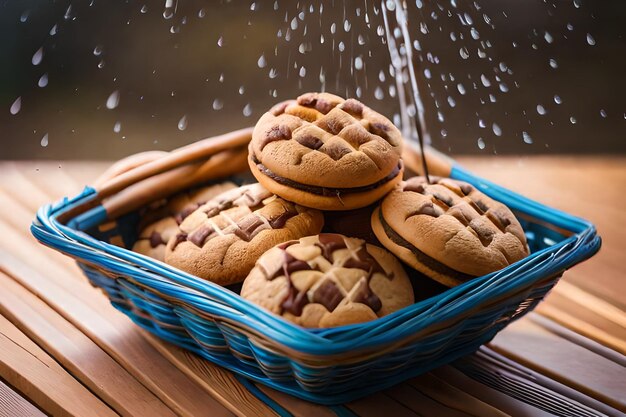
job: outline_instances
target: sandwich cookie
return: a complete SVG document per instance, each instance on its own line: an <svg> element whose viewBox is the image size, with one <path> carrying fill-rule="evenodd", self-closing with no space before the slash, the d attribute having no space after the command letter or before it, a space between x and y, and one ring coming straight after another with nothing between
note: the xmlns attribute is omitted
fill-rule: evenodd
<svg viewBox="0 0 626 417"><path fill-rule="evenodd" d="M223 182L176 195L162 207L145 214L143 219L150 224L142 228L138 239L135 243L132 250L139 253L149 256L160 261L164 261L165 248L167 243L171 237L177 233L179 224L190 214L200 206L208 201L212 198L228 190L237 187L233 182Z"/></svg>
<svg viewBox="0 0 626 417"><path fill-rule="evenodd" d="M305 236L319 233L323 226L323 216L321 212L286 201L268 191L259 184L254 184L230 190L216 197L193 212L180 224L178 233L169 240L165 255L165 262L187 272L222 285L228 285L242 281L250 271L259 257L270 248L280 243Z"/></svg>
<svg viewBox="0 0 626 417"><path fill-rule="evenodd" d="M406 263L427 276L447 286L452 287L468 280L503 268L527 256L529 251L525 235L521 225L509 208L485 195L469 184L459 181L431 177L433 183L428 184L424 177L415 177L406 181L397 189L388 194L372 215L372 228L382 244Z"/></svg>
<svg viewBox="0 0 626 417"><path fill-rule="evenodd" d="M289 101L278 104L260 118L253 131L248 161L253 174L262 185L272 192L286 199L305 206L326 210L349 210L366 206L380 199L401 181L403 170L401 158L402 140L400 131L385 117L353 99L346 99L327 93L309 93Z"/></svg>
<svg viewBox="0 0 626 417"><path fill-rule="evenodd" d="M271 249L260 258L242 285L241 296L303 327L332 327L369 321L396 311L413 303L414 297L412 286L400 262L386 250L366 243L360 239L350 238L337 234L321 234L283 243Z"/></svg>

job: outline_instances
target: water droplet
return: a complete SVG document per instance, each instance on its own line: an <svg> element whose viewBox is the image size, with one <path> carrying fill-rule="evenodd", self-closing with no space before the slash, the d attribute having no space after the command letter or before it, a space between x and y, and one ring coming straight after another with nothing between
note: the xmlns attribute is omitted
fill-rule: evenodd
<svg viewBox="0 0 626 417"><path fill-rule="evenodd" d="M437 114L437 118L439 122L443 123L445 120L443 113L442 113L438 111Z"/></svg>
<svg viewBox="0 0 626 417"><path fill-rule="evenodd" d="M40 47L34 54L31 61L33 65L37 66L38 65L42 62L43 56L43 47Z"/></svg>
<svg viewBox="0 0 626 417"><path fill-rule="evenodd" d="M198 17L200 18L204 18L206 15L206 10L203 8L201 8L198 12Z"/></svg>
<svg viewBox="0 0 626 417"><path fill-rule="evenodd" d="M363 36L362 35L358 35L357 41L359 45L365 45L365 40Z"/></svg>
<svg viewBox="0 0 626 417"><path fill-rule="evenodd" d="M385 75L384 71L382 70L380 70L378 77L381 82L384 82L386 78Z"/></svg>
<svg viewBox="0 0 626 417"><path fill-rule="evenodd" d="M596 42L594 38L591 34L587 33L586 39L588 44L592 46L593 46L597 43Z"/></svg>
<svg viewBox="0 0 626 417"><path fill-rule="evenodd" d="M553 37L549 32L545 31L544 36L545 41L549 44L553 43L554 38Z"/></svg>
<svg viewBox="0 0 626 417"><path fill-rule="evenodd" d="M484 138L479 137L477 140L477 144L478 148L482 150L485 149L486 145L483 139Z"/></svg>
<svg viewBox="0 0 626 417"><path fill-rule="evenodd" d="M104 67L105 63L104 59L103 61L102 59L97 65L98 69L99 67L100 69Z"/></svg>
<svg viewBox="0 0 626 417"><path fill-rule="evenodd" d="M355 58L354 62L354 66L356 70L361 70L363 67L363 60L361 56L359 56Z"/></svg>
<svg viewBox="0 0 626 417"><path fill-rule="evenodd" d="M170 28L170 33L175 34L179 33L180 31L180 26L176 25L172 25Z"/></svg>
<svg viewBox="0 0 626 417"><path fill-rule="evenodd" d="M466 47L463 47L459 49L459 53L462 58L464 59L468 59L469 57L469 53Z"/></svg>
<svg viewBox="0 0 626 417"><path fill-rule="evenodd" d="M242 112L245 117L250 117L252 114L252 108L250 103L249 103L245 105Z"/></svg>
<svg viewBox="0 0 626 417"><path fill-rule="evenodd" d="M56 24L50 29L49 34L52 36L56 35L58 28L57 24Z"/></svg>
<svg viewBox="0 0 626 417"><path fill-rule="evenodd" d="M48 84L48 74L46 73L42 75L38 81L38 86L41 88L46 87Z"/></svg>
<svg viewBox="0 0 626 417"><path fill-rule="evenodd" d="M489 94L489 96L490 102L494 103L496 102L496 98L493 94Z"/></svg>
<svg viewBox="0 0 626 417"><path fill-rule="evenodd" d="M71 17L71 13L72 7L73 6L69 5L65 12L64 17L65 20L69 20Z"/></svg>
<svg viewBox="0 0 626 417"><path fill-rule="evenodd" d="M290 27L292 30L296 30L298 27L298 22L297 17L295 17L291 20Z"/></svg>
<svg viewBox="0 0 626 417"><path fill-rule="evenodd" d="M573 31L574 27L571 23L569 23L567 24L567 28L569 31Z"/></svg>
<svg viewBox="0 0 626 417"><path fill-rule="evenodd" d="M457 84L457 89L461 95L465 95L466 91L465 87L460 83Z"/></svg>
<svg viewBox="0 0 626 417"><path fill-rule="evenodd" d="M220 47L224 46L223 45L223 38L224 37L220 36L217 41L217 45Z"/></svg>
<svg viewBox="0 0 626 417"><path fill-rule="evenodd" d="M423 34L428 34L429 30L428 31L428 27L425 22L420 22L420 32Z"/></svg>
<svg viewBox="0 0 626 417"><path fill-rule="evenodd" d="M380 24L377 28L377 35L381 36L381 37L385 35L385 31L383 27ZM332 29L332 25L331 27L331 31L333 34Z"/></svg>
<svg viewBox="0 0 626 417"><path fill-rule="evenodd" d="M27 21L30 13L30 10L28 10L24 12L23 13L20 17L20 22L24 23L25 22Z"/></svg>
<svg viewBox="0 0 626 417"><path fill-rule="evenodd" d="M165 19L169 19L173 17L174 13L174 11L170 8L166 8L163 12L163 16Z"/></svg>
<svg viewBox="0 0 626 417"><path fill-rule="evenodd" d="M431 76L431 71L427 68L425 69L424 70L424 75L427 79L431 79L432 75ZM380 80L383 81L385 80Z"/></svg>
<svg viewBox="0 0 626 417"><path fill-rule="evenodd" d="M20 96L13 102L10 108L10 112L12 115L16 115L21 109L21 96Z"/></svg>
<svg viewBox="0 0 626 417"><path fill-rule="evenodd" d="M486 124L485 124L484 120L480 119L479 118L478 124L480 128L486 128Z"/></svg>
<svg viewBox="0 0 626 417"><path fill-rule="evenodd" d="M344 30L345 32L349 32L351 28L351 23L347 20L345 20L344 23Z"/></svg>
<svg viewBox="0 0 626 417"><path fill-rule="evenodd" d="M299 76L302 78L306 76L306 68L303 66L302 66L299 71Z"/></svg>
<svg viewBox="0 0 626 417"><path fill-rule="evenodd" d="M479 32L473 27L472 27L470 32L473 39L478 40L480 36L479 37Z"/></svg>
<svg viewBox="0 0 626 417"><path fill-rule="evenodd" d="M218 79L219 82L222 83L223 83L225 78L223 73L221 73Z"/></svg>
<svg viewBox="0 0 626 417"><path fill-rule="evenodd" d="M524 142L528 144L532 144L533 142L533 141L530 135L525 131L522 132L523 140Z"/></svg>
<svg viewBox="0 0 626 417"><path fill-rule="evenodd" d="M277 70L275 68L271 68L269 72L269 78L272 79L276 78L278 74Z"/></svg>
<svg viewBox="0 0 626 417"><path fill-rule="evenodd" d="M257 62L257 64L259 68L263 68L266 67L267 64L266 59L264 54L262 54L259 58Z"/></svg>
<svg viewBox="0 0 626 417"><path fill-rule="evenodd" d="M116 108L119 104L120 98L119 90L116 90L111 93L106 102L106 107L111 110Z"/></svg>
<svg viewBox="0 0 626 417"><path fill-rule="evenodd" d="M341 53L342 52L345 50L345 45L343 41L342 41L341 42L340 41L338 45L338 49Z"/></svg>
<svg viewBox="0 0 626 417"><path fill-rule="evenodd" d="M507 65L504 62L500 62L499 67L500 71L504 73L504 71L505 73L508 69Z"/></svg>
<svg viewBox="0 0 626 417"><path fill-rule="evenodd" d="M549 59L549 64L551 68L555 69L558 68L558 64L556 60L552 58Z"/></svg>
<svg viewBox="0 0 626 417"><path fill-rule="evenodd" d="M117 121L114 125L113 130L115 133L119 133L121 130L121 122Z"/></svg>
<svg viewBox="0 0 626 417"><path fill-rule="evenodd" d="M376 99L381 100L384 98L384 93L381 87L379 86L377 86L374 92L374 95Z"/></svg>
<svg viewBox="0 0 626 417"><path fill-rule="evenodd" d="M574 7L576 8L580 8L582 3L582 1L580 0L573 0Z"/></svg>
<svg viewBox="0 0 626 417"><path fill-rule="evenodd" d="M423 7L423 4L421 0L416 0L416 6L419 10L420 9Z"/></svg>
<svg viewBox="0 0 626 417"><path fill-rule="evenodd" d="M140 11L143 14L147 13L148 9L148 6L144 4L141 8Z"/></svg>
<svg viewBox="0 0 626 417"><path fill-rule="evenodd" d="M606 118L607 116L607 114L605 110L603 109L601 109L600 112L601 117Z"/></svg>
<svg viewBox="0 0 626 417"><path fill-rule="evenodd" d="M536 107L537 113L540 115L545 115L547 112L545 108L540 104L539 103Z"/></svg>
<svg viewBox="0 0 626 417"><path fill-rule="evenodd" d="M500 136L502 135L502 131L498 124L494 123L493 122L492 127L493 132L496 136Z"/></svg>
<svg viewBox="0 0 626 417"><path fill-rule="evenodd" d="M187 128L188 124L188 120L187 115L183 115L179 121L177 126L180 131L184 131Z"/></svg>
<svg viewBox="0 0 626 417"><path fill-rule="evenodd" d="M98 56L100 56L102 53L103 52L102 47L101 45L97 45L94 49L93 51L93 55Z"/></svg>
<svg viewBox="0 0 626 417"><path fill-rule="evenodd" d="M241 95L243 95L245 91L245 87L243 85L239 87L238 92Z"/></svg>
<svg viewBox="0 0 626 417"><path fill-rule="evenodd" d="M500 83L499 86L500 91L504 93L508 92L509 90L508 86L504 83Z"/></svg>
<svg viewBox="0 0 626 417"><path fill-rule="evenodd" d="M561 104L562 102L562 100L560 96L556 95L554 95L554 102L557 104Z"/></svg>
<svg viewBox="0 0 626 417"><path fill-rule="evenodd" d="M256 8L256 4L254 1L252 4L251 2L250 9L252 11L254 11Z"/></svg>
<svg viewBox="0 0 626 417"><path fill-rule="evenodd" d="M448 134L446 130L445 129L441 129L440 133L442 137L443 138L447 137Z"/></svg>
<svg viewBox="0 0 626 417"><path fill-rule="evenodd" d="M450 106L450 107L454 108L456 106L456 102L455 101L452 97L448 96L447 100Z"/></svg>
<svg viewBox="0 0 626 417"><path fill-rule="evenodd" d="M484 74L481 74L481 80L482 84L486 87L490 87L491 85L491 83Z"/></svg>
<svg viewBox="0 0 626 417"><path fill-rule="evenodd" d="M219 99L215 99L213 102L212 106L214 110L221 110L223 107L223 101Z"/></svg>
<svg viewBox="0 0 626 417"><path fill-rule="evenodd" d="M47 147L49 142L49 136L47 132L42 138L40 142L40 145L43 147Z"/></svg>

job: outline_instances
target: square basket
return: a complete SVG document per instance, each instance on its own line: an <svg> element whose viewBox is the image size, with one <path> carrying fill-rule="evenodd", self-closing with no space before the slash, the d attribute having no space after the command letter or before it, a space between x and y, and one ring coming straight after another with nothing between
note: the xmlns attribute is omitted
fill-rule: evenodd
<svg viewBox="0 0 626 417"><path fill-rule="evenodd" d="M150 203L196 185L237 175L246 169L247 144L252 129L245 129L202 141L169 153L140 154L116 165L93 187L87 187L79 196L41 207L31 227L32 234L41 242L76 259L91 283L104 290L113 305L136 323L159 337L193 352L242 376L309 401L329 405L347 402L393 385L475 351L509 323L534 308L558 280L565 270L590 257L599 250L601 242L593 225L586 221L543 205L475 176L448 159L439 158L432 150L425 153L435 173L468 182L484 193L510 207L524 227L532 255L501 270L469 281L389 315L370 322L328 329L306 329L293 324L241 298L235 291L198 278L163 263L126 249L136 241L140 209ZM418 160L414 151L403 156L408 167Z"/></svg>

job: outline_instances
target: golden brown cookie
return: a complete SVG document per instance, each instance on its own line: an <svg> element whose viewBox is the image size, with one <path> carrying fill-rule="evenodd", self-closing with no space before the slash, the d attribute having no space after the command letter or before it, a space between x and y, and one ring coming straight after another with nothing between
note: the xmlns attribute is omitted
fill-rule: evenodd
<svg viewBox="0 0 626 417"><path fill-rule="evenodd" d="M326 210L348 210L366 206L381 198L401 181L403 168L400 158L402 147L401 133L388 119L354 99L346 99L327 93L309 93L289 101L278 104L260 118L255 127L249 147L249 162L252 172L259 182L272 192L286 199L305 206Z"/></svg>
<svg viewBox="0 0 626 417"><path fill-rule="evenodd" d="M144 215L144 219L148 225L142 228L138 239L133 246L132 250L162 261L164 261L165 247L170 238L178 232L178 226L184 219L201 205L205 203L214 197L228 190L237 187L234 183L228 181L221 183L215 184L203 187L176 195L162 207Z"/></svg>
<svg viewBox="0 0 626 417"><path fill-rule="evenodd" d="M200 207L186 218L179 226L179 232L169 240L166 250L165 261L171 265L202 278L224 285L242 281L253 267L257 259L268 249L280 243L305 236L319 233L323 226L323 214L317 210L300 206L285 200L269 192L259 184L253 184L234 189L221 194Z"/></svg>
<svg viewBox="0 0 626 417"><path fill-rule="evenodd" d="M527 256L529 252L524 232L519 222L509 208L485 195L466 182L431 177L432 184L428 184L424 177L414 177L403 183L399 188L388 194L379 207L372 215L372 228L382 244L406 263L426 275L448 286L455 286L474 277L484 275L503 268Z"/></svg>
<svg viewBox="0 0 626 417"><path fill-rule="evenodd" d="M283 243L267 251L257 262L243 284L241 296L304 327L332 327L369 321L396 311L413 303L414 297L412 286L401 264L392 254L381 248L367 244L361 240L337 234L321 234Z"/></svg>

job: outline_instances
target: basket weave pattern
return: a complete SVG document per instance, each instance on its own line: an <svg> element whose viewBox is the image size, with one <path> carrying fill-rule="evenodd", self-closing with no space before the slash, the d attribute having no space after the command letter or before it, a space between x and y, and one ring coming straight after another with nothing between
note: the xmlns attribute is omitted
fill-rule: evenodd
<svg viewBox="0 0 626 417"><path fill-rule="evenodd" d="M330 329L305 329L292 324L246 301L230 290L192 276L160 262L109 243L123 241L128 248L136 237L132 233L138 221L137 209L119 216L110 216L97 199L99 193L90 187L77 197L42 207L32 227L32 232L41 242L75 258L92 284L102 289L115 307L131 318L135 323L162 338L242 375L301 398L324 404L343 403L382 389L473 352L509 323L534 308L554 285L565 270L591 256L599 249L600 240L590 223L539 204L479 178L455 165L450 176L468 182L491 197L508 205L518 217L527 235L532 255L502 270L470 281L375 321Z"/></svg>

